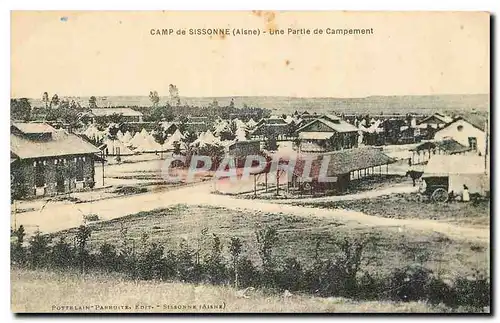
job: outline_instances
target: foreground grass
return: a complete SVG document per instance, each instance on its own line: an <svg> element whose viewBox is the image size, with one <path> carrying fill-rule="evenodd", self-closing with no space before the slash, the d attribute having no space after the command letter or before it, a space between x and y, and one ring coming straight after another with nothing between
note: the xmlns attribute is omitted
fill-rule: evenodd
<svg viewBox="0 0 500 323"><path fill-rule="evenodd" d="M177 250L180 240L186 238L191 248L200 250L201 255L209 253L211 246L212 232L222 238L224 257L229 260L228 243L229 237L240 237L243 243L243 253L256 264L260 262L257 243L255 237L255 231L265 227L273 226L277 229L279 238L273 253L277 260L292 257L297 258L305 266L314 262L316 251L321 258L326 259L334 256L338 251L332 241L345 236L354 239L372 235L378 239L375 245L367 246L364 252L363 271L382 275L389 274L392 270L411 264L420 263L447 279L470 275L476 271L489 272L489 245L464 241L455 241L442 234L430 231L419 231L407 228L395 227L376 227L361 225L344 225L331 219L314 217L307 218L282 214L231 210L215 207L178 205L174 207L135 214L110 221L91 224L92 233L89 246L94 252L105 242L119 247L123 241L123 229L126 229L126 237L128 244L140 248L144 241L157 243L167 250ZM72 241L76 229L53 234L54 238L67 235L67 241ZM201 233L206 228L206 234Z"/></svg>
<svg viewBox="0 0 500 323"><path fill-rule="evenodd" d="M116 274L105 274L95 273L82 276L71 272L34 271L19 269L11 269L11 310L16 313L49 312L118 312L143 313L160 312L195 313L213 312L218 313L245 312L261 313L266 312L320 312L341 313L412 312L417 313L440 312L449 312L450 310L442 306L433 306L418 302L401 303L376 301L357 302L341 298L324 298L302 295L295 295L285 298L279 295L271 295L257 290L248 294L249 298L237 298L237 291L230 287L153 281L129 281ZM73 310L62 306L74 306ZM197 307L185 308L193 305Z"/></svg>

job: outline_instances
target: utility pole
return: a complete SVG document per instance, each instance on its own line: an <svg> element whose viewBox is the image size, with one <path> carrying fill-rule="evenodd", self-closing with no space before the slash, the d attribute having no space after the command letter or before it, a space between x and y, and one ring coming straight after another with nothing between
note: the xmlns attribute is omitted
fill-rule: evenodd
<svg viewBox="0 0 500 323"><path fill-rule="evenodd" d="M105 184L104 183L105 174L104 173L104 150L101 151L102 163L102 178L103 188Z"/></svg>

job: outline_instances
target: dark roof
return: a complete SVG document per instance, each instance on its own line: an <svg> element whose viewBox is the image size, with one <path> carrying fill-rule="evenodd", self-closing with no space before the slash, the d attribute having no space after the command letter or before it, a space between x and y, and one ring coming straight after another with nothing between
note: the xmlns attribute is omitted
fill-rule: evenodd
<svg viewBox="0 0 500 323"><path fill-rule="evenodd" d="M416 151L429 150L437 148L442 151L444 151L450 154L454 154L469 151L470 147L465 146L452 139L444 139L444 140L432 142L427 142L423 143L412 149L409 151Z"/></svg>
<svg viewBox="0 0 500 323"><path fill-rule="evenodd" d="M372 148L356 148L319 154L312 164L310 177L317 178L319 175L322 163L324 158L329 158L327 173L327 176L335 176L349 173L349 172L392 163L396 160L384 154L380 149ZM294 174L298 176L302 176L305 160L299 158L296 163Z"/></svg>
<svg viewBox="0 0 500 323"><path fill-rule="evenodd" d="M330 115L324 115L307 123L296 130L296 132L307 131L306 128L315 123L320 122L327 126L329 128L336 132L358 132L359 128L355 127L354 125L350 124L343 120L338 117Z"/></svg>
<svg viewBox="0 0 500 323"><path fill-rule="evenodd" d="M44 137L43 140L33 140L33 137L26 136L32 133L22 131L21 129L32 129L31 126L15 124L12 126L18 129L15 134L13 131L10 136L11 144L11 154L14 154L21 159L46 157L72 155L78 155L100 153L99 149L76 135L68 133L63 130L56 130L52 128L49 137Z"/></svg>

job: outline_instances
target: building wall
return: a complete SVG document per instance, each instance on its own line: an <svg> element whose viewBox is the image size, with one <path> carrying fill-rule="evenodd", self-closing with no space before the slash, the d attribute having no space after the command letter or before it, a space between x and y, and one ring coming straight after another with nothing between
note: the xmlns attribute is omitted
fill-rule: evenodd
<svg viewBox="0 0 500 323"><path fill-rule="evenodd" d="M54 195L73 191L85 188L86 184L85 180L88 178L94 180L94 163L93 156L89 155L83 155L79 156L71 156L21 160L16 162L11 169L11 174L23 193L22 196L26 198L43 195ZM45 186L37 189L35 184L36 174L36 163L42 163L44 170L44 178ZM76 165L75 158L81 158L83 169L83 181L76 181ZM63 183L62 190L59 192L57 182L58 178L63 178Z"/></svg>
<svg viewBox="0 0 500 323"><path fill-rule="evenodd" d="M245 157L251 155L255 155L259 154L260 150L260 142L258 141L249 141L245 142L238 142L232 145L229 149L229 154L233 156L240 157Z"/></svg>
<svg viewBox="0 0 500 323"><path fill-rule="evenodd" d="M469 141L469 137L475 137L477 140L477 152L483 155L485 154L486 144L486 137L485 132L475 127L469 123L464 120L458 120L447 127L436 132L434 138L436 140L442 140L446 138L451 138L461 144L465 146L470 147ZM459 126L463 127L460 131Z"/></svg>

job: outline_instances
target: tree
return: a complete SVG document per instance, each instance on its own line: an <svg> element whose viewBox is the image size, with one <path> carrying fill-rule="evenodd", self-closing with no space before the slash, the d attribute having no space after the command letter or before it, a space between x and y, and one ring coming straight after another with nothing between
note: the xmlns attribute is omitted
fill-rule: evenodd
<svg viewBox="0 0 500 323"><path fill-rule="evenodd" d="M81 268L82 275L85 271L85 266L86 260L88 257L88 252L86 249L86 247L91 235L91 229L84 225L81 225L78 229L76 236L77 250L78 254L78 258Z"/></svg>
<svg viewBox="0 0 500 323"><path fill-rule="evenodd" d="M235 278L234 276L235 285L236 290L238 287L238 267L239 257L241 253L242 249L242 244L241 240L237 237L231 237L229 249L230 249L230 253L232 258L233 267Z"/></svg>
<svg viewBox="0 0 500 323"><path fill-rule="evenodd" d="M10 112L11 120L21 120L26 122L30 120L31 116L31 110L32 112L31 105L28 98L21 98L19 99L11 99L11 108Z"/></svg>
<svg viewBox="0 0 500 323"><path fill-rule="evenodd" d="M157 91L150 91L149 98L152 103L153 107L157 107L160 99L159 98Z"/></svg>
<svg viewBox="0 0 500 323"><path fill-rule="evenodd" d="M42 96L42 101L45 105L45 108L48 108L50 101L49 97L48 92L44 92Z"/></svg>
<svg viewBox="0 0 500 323"><path fill-rule="evenodd" d="M97 108L97 100L95 96L91 96L89 99L89 108Z"/></svg>
<svg viewBox="0 0 500 323"><path fill-rule="evenodd" d="M219 107L219 104L217 100L215 99L209 104L209 108L216 109Z"/></svg>
<svg viewBox="0 0 500 323"><path fill-rule="evenodd" d="M155 127L152 133L153 136L156 142L159 143L162 147L162 149L167 137L162 125L159 122L155 124Z"/></svg>
<svg viewBox="0 0 500 323"><path fill-rule="evenodd" d="M263 277L266 281L269 284L274 281L274 274L273 269L275 264L272 255L272 250L275 246L278 241L278 237L277 230L271 227L262 229L256 232L256 238L258 245L258 250L260 257L262 261L262 265L264 274Z"/></svg>
<svg viewBox="0 0 500 323"><path fill-rule="evenodd" d="M58 106L60 102L60 100L57 94L54 94L52 97L50 104L50 107L54 106Z"/></svg>
<svg viewBox="0 0 500 323"><path fill-rule="evenodd" d="M179 95L179 91L176 85L172 84L169 85L170 104L174 106L175 105L180 106L181 103Z"/></svg>

